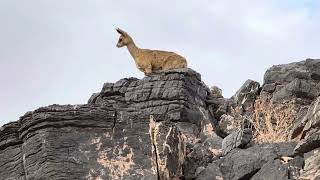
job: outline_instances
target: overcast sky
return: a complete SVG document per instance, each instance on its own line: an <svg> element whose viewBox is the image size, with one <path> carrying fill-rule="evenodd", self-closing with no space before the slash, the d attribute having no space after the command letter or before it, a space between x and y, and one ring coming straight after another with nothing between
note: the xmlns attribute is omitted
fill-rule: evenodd
<svg viewBox="0 0 320 180"><path fill-rule="evenodd" d="M281 64L310 58L320 58L320 4L318 0L241 0L192 0L163 0L159 1L141 0L30 0L26 1L18 0L0 0L0 125L17 119L27 111L33 110L38 107L53 104L85 104L92 93L100 91L104 82L114 82L122 78L131 76L142 78L143 74L137 70L131 57L125 48L121 49L115 47L118 35L115 31L115 27L120 27L126 30L132 36L139 47L174 51L187 58L190 67L201 73L204 81L208 86L217 85L222 89L225 97L230 97L247 79L251 79L262 82L264 73L267 68L275 64Z"/></svg>

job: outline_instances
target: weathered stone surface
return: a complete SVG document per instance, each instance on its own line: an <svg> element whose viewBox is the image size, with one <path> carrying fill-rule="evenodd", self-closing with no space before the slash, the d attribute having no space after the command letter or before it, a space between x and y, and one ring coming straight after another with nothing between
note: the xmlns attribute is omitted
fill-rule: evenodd
<svg viewBox="0 0 320 180"><path fill-rule="evenodd" d="M264 82L265 84L269 84L277 82L282 83L288 83L292 81L297 78L299 79L312 80L320 80L320 59L307 59L307 60L299 62L292 63L284 65L276 65L267 70L264 77Z"/></svg>
<svg viewBox="0 0 320 180"><path fill-rule="evenodd" d="M17 123L8 124L0 129L0 149L0 177L19 179L159 179L166 179L179 178L183 176L182 166L186 158L186 143L195 143L200 137L207 138L212 136L214 126L206 104L206 100L210 90L201 81L200 75L191 69L182 69L155 73L141 80L134 78L127 78L114 83L105 83L100 93L93 94L86 105L53 105L40 108L23 116ZM149 121L152 116L154 121Z"/></svg>
<svg viewBox="0 0 320 180"><path fill-rule="evenodd" d="M210 89L211 95L212 97L219 98L223 98L222 91L219 87L215 86L212 86Z"/></svg>
<svg viewBox="0 0 320 180"><path fill-rule="evenodd" d="M222 98L218 98L210 96L208 100L207 99L208 108L210 112L216 119L220 120L221 116L225 114L227 114L230 102L228 99Z"/></svg>
<svg viewBox="0 0 320 180"><path fill-rule="evenodd" d="M198 167L205 167L210 163L213 161L213 157L214 157L212 153L209 149L204 146L200 144L196 144L191 153L189 153L186 157L185 162L183 166L184 171L184 175L186 179L192 179L196 177L195 174Z"/></svg>
<svg viewBox="0 0 320 180"><path fill-rule="evenodd" d="M212 136L207 138L203 143L203 145L210 149L220 150L222 147L222 143L223 139L216 134L212 135Z"/></svg>
<svg viewBox="0 0 320 180"><path fill-rule="evenodd" d="M149 119L145 118L139 113L122 110L122 111L95 105L63 106L55 105L38 109L31 114L21 117L20 137L23 141L22 148L22 155L24 168L27 179L117 179L122 178L126 179L157 178L157 172L152 165L153 161L151 157L152 149L152 145L149 134Z"/></svg>
<svg viewBox="0 0 320 180"><path fill-rule="evenodd" d="M293 143L282 143L280 144L270 144L256 145L247 149L234 149L229 153L222 159L221 159L216 162L220 169L223 175L224 179L236 180L241 179L249 179L262 168L263 165L270 161L282 156L292 156L295 144Z"/></svg>
<svg viewBox="0 0 320 180"><path fill-rule="evenodd" d="M265 177L271 179L319 179L319 170L318 161L320 138L319 118L320 60L309 60L291 64L274 66L267 71L264 84L261 89L256 81L247 81L232 99L223 98L221 92L218 88L211 90L201 81L200 74L190 69L179 69L156 72L140 80L135 78L126 78L113 83L105 83L101 91L92 95L86 105L51 105L27 113L16 122L8 124L0 128L0 179L12 180L51 179L89 179L93 180L106 179L226 179L245 179ZM288 141L290 137L299 143L273 143ZM249 143L252 136L251 128L254 123L254 142ZM254 143L272 142L270 144L254 144ZM260 133L263 135L260 140L256 135Z"/></svg>
<svg viewBox="0 0 320 180"><path fill-rule="evenodd" d="M19 138L18 130L20 126L21 125L17 122L13 122L15 123L10 123L0 128L0 170L1 168L0 175L1 179L16 180L24 180L26 179L25 174L23 163L21 146L22 142Z"/></svg>
<svg viewBox="0 0 320 180"><path fill-rule="evenodd" d="M289 178L288 174L289 174L287 166L281 163L282 162L278 159L271 161L262 166L261 170L250 179L253 180L288 180Z"/></svg>
<svg viewBox="0 0 320 180"><path fill-rule="evenodd" d="M252 137L252 130L248 128L244 129L241 129L237 131L236 131L225 138L223 139L222 144L222 152L224 156L232 150L236 148L242 148L244 147L251 141Z"/></svg>
<svg viewBox="0 0 320 180"><path fill-rule="evenodd" d="M169 179L178 178L183 176L183 171L182 167L185 159L186 150L186 146L182 136L175 124L171 122L164 121L160 122L156 122L154 118L151 115L150 122L150 135L152 143L152 149L154 166L157 167L158 178L163 179Z"/></svg>
<svg viewBox="0 0 320 180"><path fill-rule="evenodd" d="M245 112L246 111L252 111L253 109L254 103L259 93L260 84L258 82L251 80L247 80L243 85L236 93L231 99L233 99L239 107L241 105Z"/></svg>
<svg viewBox="0 0 320 180"><path fill-rule="evenodd" d="M277 65L269 68L265 74L264 81L264 85L262 86L262 90L255 103L254 125L255 124L260 126L255 129L264 130L266 133L271 132L276 136L267 138L272 142L279 137L284 137L278 141L287 141L298 136L303 126L301 122L306 111L314 100L319 96L320 90L320 79L318 78L320 63L320 59L308 59L304 61L287 64ZM263 137L258 137L257 140L263 140Z"/></svg>
<svg viewBox="0 0 320 180"><path fill-rule="evenodd" d="M294 97L301 98L309 99L313 99L317 97L319 95L320 91L320 87L318 86L318 82L316 81L309 80L309 81L302 79L294 79L294 80L287 84L275 93L274 92L272 100L279 102L283 101L285 99L290 99Z"/></svg>
<svg viewBox="0 0 320 180"><path fill-rule="evenodd" d="M207 168L206 168L200 172L196 179L199 180L223 180L223 176L218 165L216 163L212 163L208 165Z"/></svg>
<svg viewBox="0 0 320 180"><path fill-rule="evenodd" d="M301 126L296 129L295 133L300 134L300 139L301 139L296 148L296 152L299 153L305 153L317 148L320 147L320 97L318 97L314 103L310 107L306 115L300 124L300 125Z"/></svg>
<svg viewBox="0 0 320 180"><path fill-rule="evenodd" d="M303 158L298 156L288 162L282 161L285 159L290 157L285 157L278 159L272 160L268 162L264 165L262 167L251 179L252 180L282 180L295 179L299 179L300 175L300 172L304 164L304 162Z"/></svg>
<svg viewBox="0 0 320 180"><path fill-rule="evenodd" d="M305 155L305 165L303 170L299 178L302 180L316 180L320 179L320 148L318 148L306 154Z"/></svg>

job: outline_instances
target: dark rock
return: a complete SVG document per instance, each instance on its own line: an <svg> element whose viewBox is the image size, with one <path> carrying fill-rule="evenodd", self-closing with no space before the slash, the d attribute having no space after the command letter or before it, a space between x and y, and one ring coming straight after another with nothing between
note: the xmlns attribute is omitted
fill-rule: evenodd
<svg viewBox="0 0 320 180"><path fill-rule="evenodd" d="M222 150L223 156L224 156L232 150L236 148L242 148L244 147L251 141L252 137L252 130L248 128L244 129L243 129L236 131L225 138L223 139L222 144Z"/></svg>
<svg viewBox="0 0 320 180"><path fill-rule="evenodd" d="M301 139L297 146L295 151L299 154L308 152L319 147L320 147L320 98L319 96L314 103L313 101L312 107L311 105L306 115L301 123L303 127L303 128L300 132L301 136L300 137ZM298 133L300 128L296 129L295 133Z"/></svg>
<svg viewBox="0 0 320 180"><path fill-rule="evenodd" d="M93 93L89 99L88 102L88 104L92 104L95 103L96 99L99 97L100 93Z"/></svg>
<svg viewBox="0 0 320 180"><path fill-rule="evenodd" d="M320 63L320 59L308 59L304 61L293 63L274 66L267 70L265 74L265 78L261 93L257 98L254 105L254 115L252 119L261 133L266 127L270 128L269 132L273 132L276 136L269 138L272 141L263 140L263 135L256 137L265 142L271 142L278 136L282 138L280 141L287 141L292 139L298 140L302 130L305 125L304 118L306 110L319 95L320 91L320 82L319 78L315 78L319 72Z"/></svg>
<svg viewBox="0 0 320 180"><path fill-rule="evenodd" d="M222 98L218 98L210 97L209 101L208 99L207 102L209 111L212 115L214 117L219 120L220 120L221 116L225 114L227 114L229 106L230 101L228 99Z"/></svg>
<svg viewBox="0 0 320 180"><path fill-rule="evenodd" d="M208 165L207 168L206 168L200 172L196 179L197 180L222 180L223 178L223 176L220 170L219 166L214 163L212 163Z"/></svg>
<svg viewBox="0 0 320 180"><path fill-rule="evenodd" d="M318 148L306 154L305 155L305 165L301 174L299 178L302 180L314 180L312 179L316 180L320 179L320 148Z"/></svg>
<svg viewBox="0 0 320 180"><path fill-rule="evenodd" d="M211 95L212 97L219 98L223 98L222 91L219 87L215 86L212 86L210 89Z"/></svg>
<svg viewBox="0 0 320 180"><path fill-rule="evenodd" d="M268 162L262 166L261 170L252 177L251 180L288 180L289 178L288 173L289 175L289 171L287 166L281 163L282 162L278 159L276 159Z"/></svg>
<svg viewBox="0 0 320 180"><path fill-rule="evenodd" d="M225 114L221 116L219 123L219 128L220 132L222 135L222 137L225 137L229 135L233 132L237 130L239 128L237 123L234 117L230 115Z"/></svg>
<svg viewBox="0 0 320 180"><path fill-rule="evenodd" d="M243 106L243 107L245 111L254 110L252 109L257 96L259 93L260 84L258 82L251 80L247 80L244 84L236 93L231 99L232 99L239 105Z"/></svg>
<svg viewBox="0 0 320 180"><path fill-rule="evenodd" d="M317 86L317 83L310 80L309 81L302 79L294 79L294 80L287 84L282 88L275 93L274 92L273 99L275 101L282 101L289 98L295 97L309 99L313 99L317 97L319 95L320 91L320 87Z"/></svg>
<svg viewBox="0 0 320 180"><path fill-rule="evenodd" d="M203 145L210 149L216 149L218 150L222 148L222 143L223 139L217 135L215 133L212 137L208 137L203 143Z"/></svg>
<svg viewBox="0 0 320 180"><path fill-rule="evenodd" d="M294 143L282 143L278 144L270 144L256 145L247 149L234 149L223 158L217 161L217 164L221 171L224 179L236 180L241 179L249 179L262 168L263 165L270 161L282 156L292 156L295 145Z"/></svg>
<svg viewBox="0 0 320 180"><path fill-rule="evenodd" d="M302 171L303 167L304 167L305 161L303 156L297 156L295 157L286 164L288 166L289 174L289 179L299 179L301 171Z"/></svg>
<svg viewBox="0 0 320 180"><path fill-rule="evenodd" d="M190 179L195 178L197 168L200 167L205 167L210 163L213 161L213 155L211 151L207 148L206 147L201 145L202 144L197 144L193 149L193 151L189 154L186 157L185 162L183 166L184 171L184 175L186 179Z"/></svg>
<svg viewBox="0 0 320 180"><path fill-rule="evenodd" d="M130 78L123 79L115 83L105 83L100 93L94 94L86 105L53 105L40 108L23 116L18 122L6 125L0 129L0 177L8 179L117 179L171 179L183 177L182 165L185 159L187 143L192 144L202 136L208 138L213 134L214 127L210 122L214 122L207 108L206 100L210 90L201 81L200 75L191 69L181 69L159 72L155 73L141 80Z"/></svg>
<svg viewBox="0 0 320 180"><path fill-rule="evenodd" d="M264 84L269 84L277 82L278 83L288 83L292 81L297 78L299 79L312 80L320 80L319 76L320 72L320 60L318 59L307 59L307 60L299 62L292 63L284 65L279 65L273 66L269 69L267 71L265 74L264 79Z"/></svg>
<svg viewBox="0 0 320 180"><path fill-rule="evenodd" d="M1 179L11 179L24 180L26 179L26 175L24 170L22 154L22 149L21 144L22 146L22 142L19 138L18 130L20 126L21 125L17 122L13 122L15 123L10 123L0 128L0 170L1 168L0 175Z"/></svg>
<svg viewBox="0 0 320 180"><path fill-rule="evenodd" d="M264 86L263 84L262 91L270 93L273 93L276 89L276 84L274 83L270 84L266 84Z"/></svg>
<svg viewBox="0 0 320 180"><path fill-rule="evenodd" d="M101 91L92 95L86 105L53 105L39 108L22 116L19 121L7 124L0 128L0 179L14 180L45 179L161 179L228 179L228 180L257 178L278 179L319 179L319 141L320 133L319 120L320 60L309 59L302 62L276 66L269 69L265 76L265 83L261 89L258 82L248 80L231 99L223 98L220 88L209 89L201 80L200 74L190 69L180 69L155 72L140 80L135 78L126 78L113 83L105 83ZM254 129L271 127L280 122L287 124L283 129L279 128L270 144L249 144L252 137L251 123L256 123ZM298 145L294 143L273 144L274 141L288 141L286 132L290 132L290 137L299 140ZM255 134L255 141L265 142ZM226 137L223 141L221 137Z"/></svg>
<svg viewBox="0 0 320 180"><path fill-rule="evenodd" d="M176 177L183 177L183 163L185 158L186 150L185 143L178 129L174 123L165 121L157 122L151 116L150 123L150 132L152 148L152 156L154 165L157 169L158 174L158 178L163 179L172 179Z"/></svg>

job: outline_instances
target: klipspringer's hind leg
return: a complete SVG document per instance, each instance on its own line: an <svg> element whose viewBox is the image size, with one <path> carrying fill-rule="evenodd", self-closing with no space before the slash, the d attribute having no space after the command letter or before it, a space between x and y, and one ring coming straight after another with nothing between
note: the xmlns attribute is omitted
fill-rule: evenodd
<svg viewBox="0 0 320 180"><path fill-rule="evenodd" d="M175 56L170 56L163 65L162 69L165 70L174 69L187 68L187 62L183 57L177 56L179 57Z"/></svg>

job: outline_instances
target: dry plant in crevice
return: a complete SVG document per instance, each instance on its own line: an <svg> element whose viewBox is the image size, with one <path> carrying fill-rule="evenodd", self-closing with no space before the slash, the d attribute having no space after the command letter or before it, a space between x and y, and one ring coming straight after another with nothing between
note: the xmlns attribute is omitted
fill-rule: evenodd
<svg viewBox="0 0 320 180"><path fill-rule="evenodd" d="M255 115L252 121L252 123L254 130L254 142L259 144L264 143L275 143L286 142L293 141L289 137L290 131L292 127L294 120L295 116L298 112L298 108L293 100L285 103L275 104L268 100L264 99L265 100L257 100L255 106L256 104L255 111Z"/></svg>

